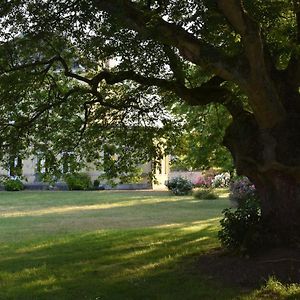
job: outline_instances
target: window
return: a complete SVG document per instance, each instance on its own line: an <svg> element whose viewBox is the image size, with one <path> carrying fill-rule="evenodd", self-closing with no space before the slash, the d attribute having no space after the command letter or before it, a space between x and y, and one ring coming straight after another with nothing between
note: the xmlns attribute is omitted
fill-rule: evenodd
<svg viewBox="0 0 300 300"><path fill-rule="evenodd" d="M63 152L62 155L62 170L63 174L72 173L74 172L75 168L74 164L75 162L74 152Z"/></svg>
<svg viewBox="0 0 300 300"><path fill-rule="evenodd" d="M9 161L8 171L8 175L12 177L18 176L22 176L22 170L23 164L22 166L22 161L21 157L17 156L17 157L12 156Z"/></svg>

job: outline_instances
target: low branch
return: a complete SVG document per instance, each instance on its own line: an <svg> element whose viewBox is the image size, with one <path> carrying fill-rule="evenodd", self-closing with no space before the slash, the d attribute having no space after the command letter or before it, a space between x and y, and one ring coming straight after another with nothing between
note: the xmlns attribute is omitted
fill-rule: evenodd
<svg viewBox="0 0 300 300"><path fill-rule="evenodd" d="M98 90L100 82L104 80L108 84L113 85L127 80L131 80L137 83L147 86L155 86L174 93L188 104L193 106L204 105L211 103L221 103L228 106L229 100L231 97L229 90L219 85L225 80L215 76L215 77L206 83L194 88L187 88L184 84L184 75L180 61L170 46L165 46L165 50L170 60L170 64L176 78L176 80L168 80L159 78L143 76L132 71L122 71L115 73L105 70L90 78L74 73L70 69L65 59L61 56L56 56L48 60L43 60L18 66L13 71L46 65L45 70L49 71L54 62L60 62L65 76L87 84L87 87L77 87L71 90L57 101L45 105L39 108L35 114L27 122L27 126L35 122L43 113L52 108L60 105L67 101L68 98L75 93L83 93L93 95L97 99L90 102L85 103L91 105L98 103L103 106L118 110L128 108L141 109L131 101L125 102L118 104L113 103L104 99ZM237 109L229 109L234 115Z"/></svg>
<svg viewBox="0 0 300 300"><path fill-rule="evenodd" d="M131 80L143 85L148 86L155 86L165 90L171 91L184 100L188 104L193 106L200 105L205 105L214 102L218 102L223 103L228 98L230 93L227 89L220 86L220 84L223 80L218 77L218 84L215 76L213 85L213 80L209 82L198 87L192 88L188 88L180 82L163 79L152 77L146 77L136 73L132 71L125 71L116 73L112 73L108 71L103 71L98 74L91 80L93 88L93 90L96 90L101 80L105 80L109 84L114 84L119 83L125 80Z"/></svg>

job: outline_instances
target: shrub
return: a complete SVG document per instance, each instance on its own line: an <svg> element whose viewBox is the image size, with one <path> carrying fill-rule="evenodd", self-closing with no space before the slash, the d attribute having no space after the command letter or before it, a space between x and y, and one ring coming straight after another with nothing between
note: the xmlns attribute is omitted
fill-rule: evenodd
<svg viewBox="0 0 300 300"><path fill-rule="evenodd" d="M231 183L229 188L230 190L229 199L238 206L242 204L248 199L258 198L257 197L257 193L254 185L250 182L248 178L244 177L244 178L239 179Z"/></svg>
<svg viewBox="0 0 300 300"><path fill-rule="evenodd" d="M64 178L68 186L69 190L87 190L91 188L91 180L88 174L84 173L75 173L71 174L67 174Z"/></svg>
<svg viewBox="0 0 300 300"><path fill-rule="evenodd" d="M263 234L263 228L261 220L260 206L259 201L255 198L251 198L244 201L236 210L230 209L226 209L223 211L224 217L220 220L221 228L218 234L220 240L222 245L228 249L241 253L251 253L258 249L262 247L264 241Z"/></svg>
<svg viewBox="0 0 300 300"><path fill-rule="evenodd" d="M214 188L224 188L229 186L230 182L230 174L227 172L216 175L213 179L211 185Z"/></svg>
<svg viewBox="0 0 300 300"><path fill-rule="evenodd" d="M16 178L17 179L12 179L10 178L8 179L3 182L5 190L8 191L19 191L24 189L24 186L20 179Z"/></svg>
<svg viewBox="0 0 300 300"><path fill-rule="evenodd" d="M175 195L187 195L191 193L193 188L193 185L191 181L187 179L180 177L176 177L166 182L166 185L169 190Z"/></svg>
<svg viewBox="0 0 300 300"><path fill-rule="evenodd" d="M205 189L207 190L199 190L194 193L194 198L199 199L211 200L218 199L219 197L216 193L209 189Z"/></svg>

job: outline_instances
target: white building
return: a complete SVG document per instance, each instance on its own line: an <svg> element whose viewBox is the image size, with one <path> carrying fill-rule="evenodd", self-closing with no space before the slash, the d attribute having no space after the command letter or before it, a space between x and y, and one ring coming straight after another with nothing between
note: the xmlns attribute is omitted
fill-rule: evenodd
<svg viewBox="0 0 300 300"><path fill-rule="evenodd" d="M23 183L29 187L27 188L36 188L43 187L43 182L41 182L39 174L44 172L39 163L37 157L33 157L22 160L18 158L14 159L11 163L9 167L6 169L0 167L0 176L8 176L21 175L23 179ZM120 184L115 188L124 189L146 189L146 188L155 190L160 189L165 189L165 183L168 179L168 177L170 170L170 160L169 156L165 156L158 164L155 170L155 180L149 183L149 178L148 174L152 172L151 171L153 167L153 163L149 162L141 166L142 174L140 182L134 183L124 184ZM80 171L87 174L90 176L92 182L97 179L102 175L103 175L103 171L98 171L92 164ZM107 189L110 186L106 185ZM18 172L16 175L16 170ZM118 181L116 178L116 182Z"/></svg>

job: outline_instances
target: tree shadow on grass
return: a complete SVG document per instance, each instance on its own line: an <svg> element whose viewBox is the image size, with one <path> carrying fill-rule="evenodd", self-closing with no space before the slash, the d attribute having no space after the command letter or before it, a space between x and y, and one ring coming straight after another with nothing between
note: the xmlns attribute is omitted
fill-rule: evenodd
<svg viewBox="0 0 300 300"><path fill-rule="evenodd" d="M119 231L118 230L98 232L83 235L71 236L55 241L50 241L39 244L30 244L15 249L15 251L0 259L0 280L1 284L0 299L97 299L161 299L225 299L223 291L223 298L218 298L220 291L212 287L209 292L205 281L200 280L199 276L187 271L186 266L187 257L214 247L216 243L215 224L207 223L201 230L191 231L182 228L133 230ZM207 293L211 293L212 298L203 298ZM228 290L229 295L232 296L232 291Z"/></svg>
<svg viewBox="0 0 300 300"><path fill-rule="evenodd" d="M260 285L265 283L268 278L273 277L286 284L300 283L300 254L299 249L275 248L267 251L261 252L252 257L247 258L235 255L231 255L221 250L215 251L199 257L197 267L201 272L205 272L217 279L219 279L226 283L242 287L259 287Z"/></svg>

